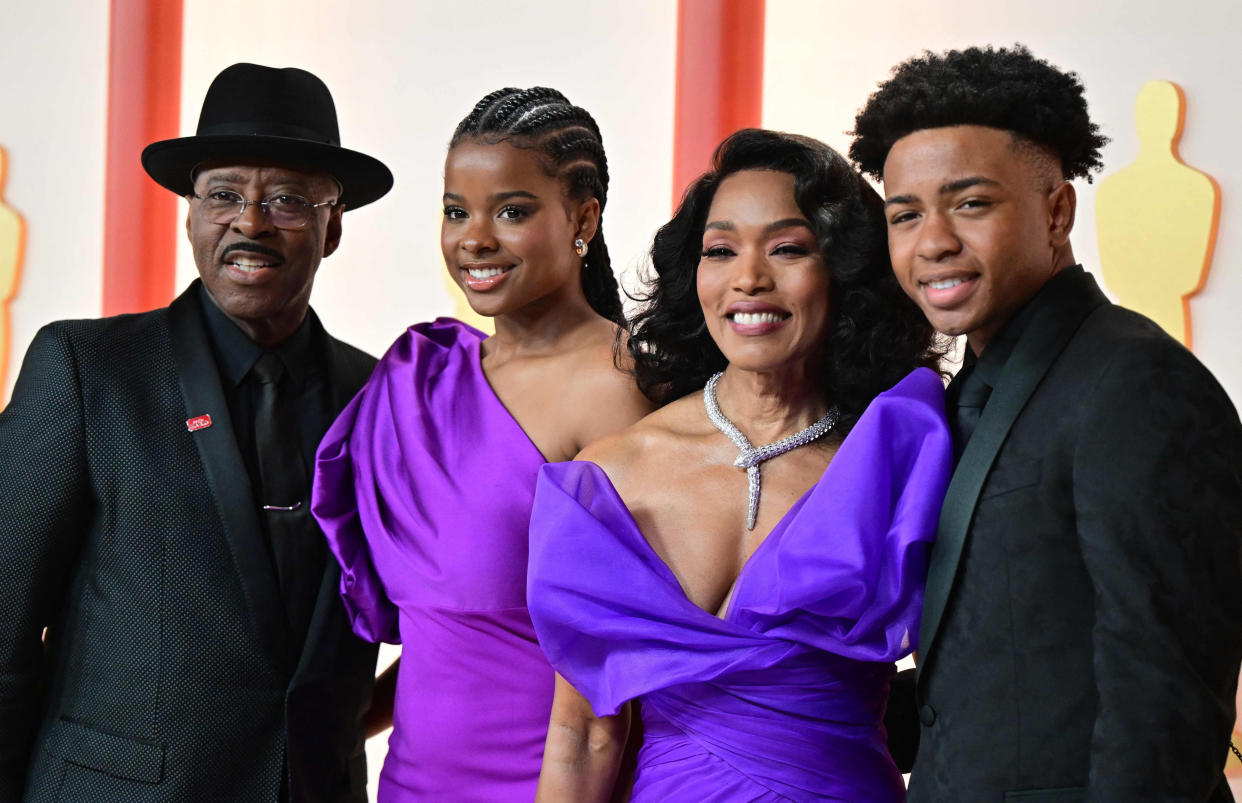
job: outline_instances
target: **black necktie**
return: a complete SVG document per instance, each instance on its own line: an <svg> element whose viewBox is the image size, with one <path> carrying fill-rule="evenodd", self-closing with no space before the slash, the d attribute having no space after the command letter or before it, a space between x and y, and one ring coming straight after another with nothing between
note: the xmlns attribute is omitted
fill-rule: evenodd
<svg viewBox="0 0 1242 803"><path fill-rule="evenodd" d="M952 419L953 435L956 456L960 457L975 429L992 390L991 386L983 379L973 365L963 369L963 375L955 379L957 386L954 415Z"/></svg>
<svg viewBox="0 0 1242 803"><path fill-rule="evenodd" d="M251 370L259 386L254 422L255 442L260 479L257 496L269 540L279 584L291 628L298 643L305 637L322 577L322 547L309 513L308 482L302 454L290 416L297 414L281 402L285 366L275 352L265 352Z"/></svg>

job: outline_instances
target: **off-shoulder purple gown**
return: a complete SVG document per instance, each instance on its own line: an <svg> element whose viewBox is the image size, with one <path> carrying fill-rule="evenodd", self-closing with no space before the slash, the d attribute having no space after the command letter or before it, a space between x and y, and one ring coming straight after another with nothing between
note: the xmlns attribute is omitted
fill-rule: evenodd
<svg viewBox="0 0 1242 803"><path fill-rule="evenodd" d="M604 472L591 462L552 463L541 469L532 518L528 596L538 638L554 667L587 698L598 715L614 715L627 700L640 699L645 732L633 792L634 803L849 800L882 803L904 800L903 782L886 749L882 720L894 660L909 653L915 645L928 553L951 468L951 451L939 376L920 368L872 403L844 441L818 483L792 507L743 567L723 619L690 603L669 567L654 553Z"/></svg>
<svg viewBox="0 0 1242 803"><path fill-rule="evenodd" d="M534 799L555 678L537 643L526 605L527 533L536 477L544 458L493 393L480 367L481 333L455 320L415 325L391 347L365 386L329 430L318 451L312 507L342 568L341 592L356 633L364 638L403 644L392 734L378 789L380 801L530 801Z"/></svg>

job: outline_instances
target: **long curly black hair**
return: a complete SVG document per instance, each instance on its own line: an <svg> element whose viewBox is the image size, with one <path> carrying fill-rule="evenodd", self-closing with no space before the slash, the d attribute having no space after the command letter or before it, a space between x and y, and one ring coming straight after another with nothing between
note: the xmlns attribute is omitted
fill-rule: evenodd
<svg viewBox="0 0 1242 803"><path fill-rule="evenodd" d="M963 125L979 125L1005 130L1052 153L1059 159L1063 179L1087 178L1102 167L1100 150L1108 141L1089 117L1083 87L1075 73L1062 71L1035 56L1021 43L1011 48L973 48L936 54L928 51L895 67L890 78L879 86L856 117L849 156L864 173L882 180L884 164L893 143L911 133L924 129Z"/></svg>
<svg viewBox="0 0 1242 803"><path fill-rule="evenodd" d="M589 244L582 275L584 294L593 309L602 316L620 325L625 323L619 291L604 238L602 214L606 205L609 180L608 166L599 128L592 116L584 109L574 105L559 91L544 86L526 89L506 88L494 91L482 98L456 128L449 145L450 150L468 138L493 145L502 142L538 153L548 175L564 182L571 198L580 201L592 196L598 200L601 214L599 227Z"/></svg>
<svg viewBox="0 0 1242 803"><path fill-rule="evenodd" d="M744 129L728 137L715 150L711 169L688 188L674 217L657 232L650 254L654 273L636 299L645 303L631 323L631 336L627 345L640 389L658 403L667 403L702 387L711 375L725 368L726 359L709 334L697 294L696 278L707 215L717 188L726 177L743 170L771 170L793 175L795 202L811 224L830 275L831 319L827 359L821 374L823 392L841 411L840 429L847 432L873 398L920 365L936 369L943 352L942 341L896 281L889 262L883 204L875 190L835 150L812 138L760 129Z"/></svg>

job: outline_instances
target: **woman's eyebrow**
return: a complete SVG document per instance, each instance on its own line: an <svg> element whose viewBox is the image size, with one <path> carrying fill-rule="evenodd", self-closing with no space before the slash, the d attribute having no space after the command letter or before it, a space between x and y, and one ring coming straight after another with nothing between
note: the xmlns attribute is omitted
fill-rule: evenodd
<svg viewBox="0 0 1242 803"><path fill-rule="evenodd" d="M764 229L764 234L769 234L786 228L795 227L799 227L812 230L810 222L804 218L787 218L769 223Z"/></svg>

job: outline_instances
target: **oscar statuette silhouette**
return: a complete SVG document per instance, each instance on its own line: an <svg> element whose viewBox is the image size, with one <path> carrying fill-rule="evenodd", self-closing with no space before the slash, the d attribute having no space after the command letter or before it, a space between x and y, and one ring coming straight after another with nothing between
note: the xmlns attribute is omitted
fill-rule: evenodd
<svg viewBox="0 0 1242 803"><path fill-rule="evenodd" d="M1188 348L1193 344L1189 299L1204 286L1210 266L1219 216L1220 190L1213 179L1181 162L1178 152L1185 112L1185 98L1179 86L1166 81L1153 81L1142 86L1136 101L1136 126L1141 149L1135 162L1103 180L1095 198L1097 231L1102 273L1108 287L1123 305L1149 316Z"/></svg>

